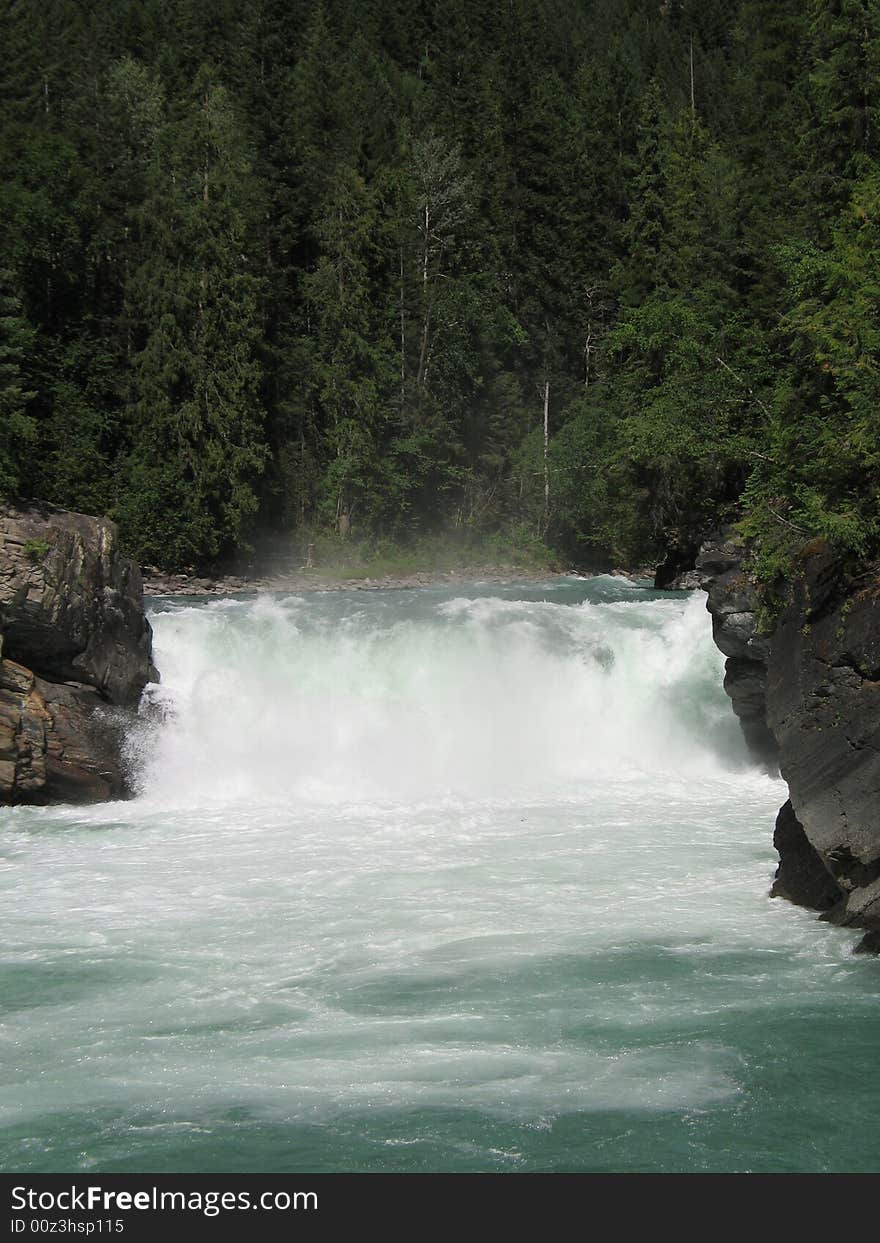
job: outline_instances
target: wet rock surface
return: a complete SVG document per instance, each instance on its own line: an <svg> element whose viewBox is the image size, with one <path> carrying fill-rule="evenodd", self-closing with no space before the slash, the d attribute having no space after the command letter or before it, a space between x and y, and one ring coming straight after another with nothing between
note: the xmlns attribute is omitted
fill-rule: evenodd
<svg viewBox="0 0 880 1243"><path fill-rule="evenodd" d="M841 924L880 933L880 569L874 567L853 584L827 550L817 547L804 556L773 634L768 674L767 716L779 744L781 773L789 784L792 806L806 836L836 884L841 898L828 917Z"/></svg>
<svg viewBox="0 0 880 1243"><path fill-rule="evenodd" d="M48 677L93 685L111 704L136 704L144 686L157 675L151 661L151 631L143 612L143 589L138 565L120 553L115 525L108 521L39 504L22 508L0 507L0 625L7 654Z"/></svg>
<svg viewBox="0 0 880 1243"><path fill-rule="evenodd" d="M781 858L772 893L824 912L823 919L867 930L859 949L880 950L880 567L871 567L853 583L821 540L803 548L770 636L759 633L760 593L749 573L746 550L736 542L719 536L706 542L696 562L707 594L716 644L727 657L725 685L753 753L770 767L775 763L789 787L790 799L779 812L774 841Z"/></svg>
<svg viewBox="0 0 880 1243"><path fill-rule="evenodd" d="M836 907L842 895L839 888L823 862L822 857L809 841L801 824L795 815L790 799L782 807L777 817L773 841L780 858L771 893L775 897L783 897L795 903L817 911L826 912Z"/></svg>
<svg viewBox="0 0 880 1243"><path fill-rule="evenodd" d="M757 588L746 567L746 552L742 546L720 535L705 542L696 560L696 571L707 594L707 607L711 615L714 642L726 657L724 688L730 698L751 753L771 772L778 772L778 745L767 718L766 692L770 641L759 633L758 618L761 603Z"/></svg>
<svg viewBox="0 0 880 1243"><path fill-rule="evenodd" d="M111 522L42 505L30 504L20 507L0 506L0 803L31 803L96 801L121 795L126 790L120 743L125 713L135 708L144 685L158 676L151 660L151 631L143 612L141 576L136 565L119 552L115 526Z"/></svg>
<svg viewBox="0 0 880 1243"><path fill-rule="evenodd" d="M701 542L697 539L670 548L663 562L655 567L653 576L655 588L659 590L682 590L699 588L701 584L701 576L695 566L696 559L701 549Z"/></svg>

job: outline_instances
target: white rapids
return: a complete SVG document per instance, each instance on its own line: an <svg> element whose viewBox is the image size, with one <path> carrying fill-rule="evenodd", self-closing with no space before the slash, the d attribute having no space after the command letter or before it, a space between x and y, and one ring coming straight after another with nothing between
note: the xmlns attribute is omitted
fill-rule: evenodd
<svg viewBox="0 0 880 1243"><path fill-rule="evenodd" d="M128 749L139 792L133 800L91 808L12 809L3 813L1 879L7 889L4 961L23 1000L5 1012L0 1116L13 1138L7 1165L127 1168L243 1168L224 1136L265 1169L281 1134L309 1135L314 1168L405 1168L411 1145L435 1168L599 1168L572 1140L530 1165L523 1136L614 1110L635 1118L734 1108L749 1095L748 1052L729 1024L734 1017L803 1004L853 972L849 936L767 896L774 865L771 827L785 787L750 765L721 685L723 670L701 594L665 598L609 577L503 589L320 593L279 598L158 601L152 615L161 686L152 690ZM179 1156L181 1127L196 1164Z"/></svg>

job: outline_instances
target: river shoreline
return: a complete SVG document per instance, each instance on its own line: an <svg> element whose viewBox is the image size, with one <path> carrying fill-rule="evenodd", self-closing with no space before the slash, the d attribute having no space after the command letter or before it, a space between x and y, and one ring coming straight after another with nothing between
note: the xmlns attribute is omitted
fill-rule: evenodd
<svg viewBox="0 0 880 1243"><path fill-rule="evenodd" d="M389 574L370 576L348 576L327 571L305 570L258 575L225 575L214 578L183 573L166 575L143 570L144 594L150 597L185 595L210 595L223 596L253 593L291 593L360 590L408 590L422 587L455 586L469 584L495 585L544 582L549 578L568 577L575 579L594 577L592 573L546 568L531 570L510 566L497 565L464 567L455 570L441 571L426 570L404 574ZM613 570L612 575L634 581L649 577L652 572L644 570L633 571Z"/></svg>

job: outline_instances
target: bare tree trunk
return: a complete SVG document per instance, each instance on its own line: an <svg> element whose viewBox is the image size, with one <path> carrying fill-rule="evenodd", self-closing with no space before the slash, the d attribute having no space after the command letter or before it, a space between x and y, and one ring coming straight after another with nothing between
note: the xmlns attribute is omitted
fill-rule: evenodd
<svg viewBox="0 0 880 1243"><path fill-rule="evenodd" d="M341 488L337 496L337 512L336 517L338 534L342 539L346 539L350 532L351 521L350 516L350 510L343 498L343 493Z"/></svg>
<svg viewBox="0 0 880 1243"><path fill-rule="evenodd" d="M423 321L417 382L419 389L424 383L430 326L431 312L428 290L428 281L430 246L430 208L426 201L424 209L424 243L422 268L423 288Z"/></svg>
<svg viewBox="0 0 880 1243"><path fill-rule="evenodd" d="M428 347L430 332L430 326L432 307L428 303L425 308L422 333L417 381L419 388L423 387L426 378L428 355Z"/></svg>
<svg viewBox="0 0 880 1243"><path fill-rule="evenodd" d="M584 349L585 364L584 371L584 388L589 388L589 382L591 359L592 350L594 338L592 321L588 321L587 332Z"/></svg>
<svg viewBox="0 0 880 1243"><path fill-rule="evenodd" d="M549 448L549 393L550 389L549 380L545 380L544 391L543 422L544 439L543 448L544 501L543 520L543 535L546 531L549 519L549 464L548 460Z"/></svg>
<svg viewBox="0 0 880 1243"><path fill-rule="evenodd" d="M126 361L130 363L132 352L132 334L131 311L129 298L130 286L129 239L129 229L126 224L123 231L123 270L122 295L123 321L125 325L125 349Z"/></svg>
<svg viewBox="0 0 880 1243"><path fill-rule="evenodd" d="M405 282L404 259L404 249L401 242L399 251L400 273L400 401L402 410L405 402L405 315L404 298Z"/></svg>
<svg viewBox="0 0 880 1243"><path fill-rule="evenodd" d="M210 149L207 140L204 147L203 189L203 200L206 204L209 200L209 178L210 156ZM203 98L203 110L207 114L210 100L207 91Z"/></svg>
<svg viewBox="0 0 880 1243"><path fill-rule="evenodd" d="M300 433L300 507L301 523L305 524L306 508L306 491L305 486L306 468L305 464L306 456L306 446L304 429L301 426Z"/></svg>
<svg viewBox="0 0 880 1243"><path fill-rule="evenodd" d="M424 240L423 263L423 298L427 298L429 256L430 220L430 208L426 201L424 209Z"/></svg>
<svg viewBox="0 0 880 1243"><path fill-rule="evenodd" d="M870 110L869 89L867 79L864 85L863 95L864 97L864 111L865 115L864 138L865 145L867 145L870 135ZM865 46L866 54L868 50L869 32L867 28L864 30Z"/></svg>
<svg viewBox="0 0 880 1243"><path fill-rule="evenodd" d="M691 35L690 42L690 97L692 117L695 116L695 97L694 74L693 38Z"/></svg>

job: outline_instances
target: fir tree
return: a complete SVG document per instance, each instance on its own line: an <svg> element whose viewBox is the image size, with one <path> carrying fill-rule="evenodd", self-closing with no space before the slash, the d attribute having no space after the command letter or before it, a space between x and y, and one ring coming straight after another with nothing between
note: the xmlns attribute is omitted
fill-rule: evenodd
<svg viewBox="0 0 880 1243"><path fill-rule="evenodd" d="M167 123L157 139L141 224L144 258L131 280L130 300L139 321L141 347L134 357L130 420L132 445L127 466L129 488L119 508L127 537L144 557L179 564L213 556L241 541L258 506L256 483L266 463L261 396L259 282L248 266L247 176L249 171L248 152L228 95L207 66L196 77L193 101L181 121Z"/></svg>
<svg viewBox="0 0 880 1243"><path fill-rule="evenodd" d="M16 295L12 273L0 268L0 496L7 497L19 491L26 476L28 459L36 436L36 424L26 409L35 392L28 390L26 375L27 357L33 345L34 331L23 317L20 300Z"/></svg>

